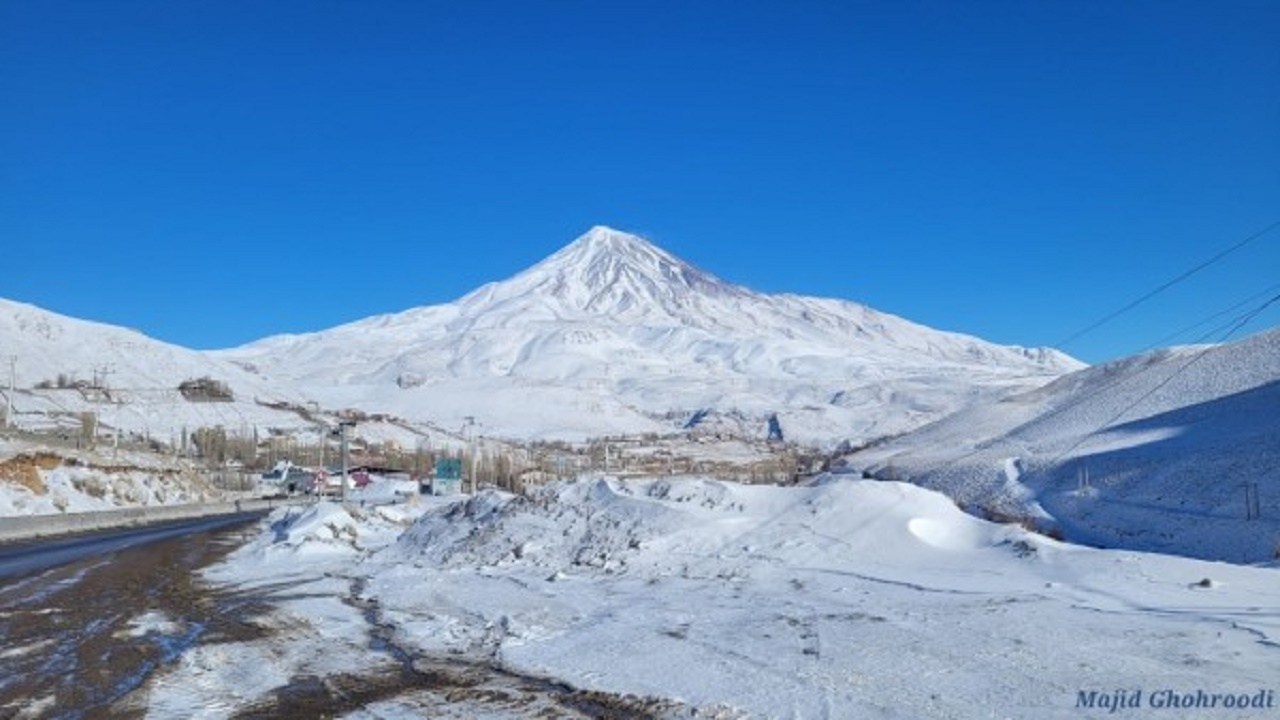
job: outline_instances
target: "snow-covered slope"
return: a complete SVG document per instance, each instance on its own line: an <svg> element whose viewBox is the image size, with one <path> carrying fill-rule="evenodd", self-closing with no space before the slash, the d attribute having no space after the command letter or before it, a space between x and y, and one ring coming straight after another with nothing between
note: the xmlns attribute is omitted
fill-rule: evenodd
<svg viewBox="0 0 1280 720"><path fill-rule="evenodd" d="M1172 348L1093 367L1063 377L1039 389L959 413L906 436L847 458L849 465L887 478L906 479L944 491L968 507L998 514L1036 518L1076 541L1238 561L1266 560L1280 552L1280 330L1270 330L1228 345ZM1246 510L1246 484L1256 484L1260 519L1250 519Z"/></svg>
<svg viewBox="0 0 1280 720"><path fill-rule="evenodd" d="M970 336L933 330L852 302L790 295L765 295L721 280L632 235L597 226L542 262L505 281L488 284L454 302L363 320L314 334L274 337L217 354L274 378L308 387L331 405L350 405L454 425L467 416L479 417L488 432L541 437L592 436L607 432L669 431L702 409L749 418L750 432L764 435L766 418L776 413L787 436L823 442L866 439L914 427L979 399L1039 385L1081 364L1052 350L997 346Z"/></svg>
<svg viewBox="0 0 1280 720"><path fill-rule="evenodd" d="M31 305L0 299L0 348L14 359L14 410L16 425L28 429L78 425L78 413L96 412L102 427L151 434L166 442L181 429L220 425L231 428L306 425L294 414L271 409L260 404L284 401L301 402L302 393L275 385L224 360L150 338L134 330L62 316ZM190 402L178 390L184 381L206 377L225 384L234 397L233 402ZM6 361L1 376L7 392L10 368ZM77 384L93 387L76 389Z"/></svg>

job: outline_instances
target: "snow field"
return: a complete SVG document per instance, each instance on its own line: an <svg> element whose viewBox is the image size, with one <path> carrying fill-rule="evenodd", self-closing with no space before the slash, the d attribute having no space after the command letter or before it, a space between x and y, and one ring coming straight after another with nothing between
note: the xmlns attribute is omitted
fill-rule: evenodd
<svg viewBox="0 0 1280 720"><path fill-rule="evenodd" d="M942 495L910 485L826 478L811 487L749 486L698 478L621 480L601 477L550 485L523 497L491 491L402 512L393 520L319 505L273 526L209 575L222 582L255 584L293 577L357 578L360 597L375 607L395 644L423 657L477 659L590 689L666 698L694 711L725 717L1045 717L1078 718L1077 692L1125 687L1256 691L1280 678L1279 584L1274 570L1074 546L968 516ZM340 642L358 648L370 627L348 608L324 619L351 624ZM283 667L306 667L307 653L328 652L306 639L296 649L275 651ZM411 717L412 703L379 705L378 717ZM289 601L281 606L297 615L318 612Z"/></svg>

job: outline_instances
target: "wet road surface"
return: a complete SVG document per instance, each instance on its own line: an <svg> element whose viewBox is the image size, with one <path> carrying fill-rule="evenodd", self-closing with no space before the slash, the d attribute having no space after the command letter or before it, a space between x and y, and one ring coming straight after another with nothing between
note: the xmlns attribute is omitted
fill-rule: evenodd
<svg viewBox="0 0 1280 720"><path fill-rule="evenodd" d="M52 567L95 554L103 554L177 536L243 524L260 518L265 513L244 513L235 515L160 523L143 527L75 534L61 538L0 543L0 580L11 576L28 574L34 571Z"/></svg>
<svg viewBox="0 0 1280 720"><path fill-rule="evenodd" d="M226 612L194 578L194 570L222 558L256 527L255 517L247 517L228 525L226 520L82 538L49 543L46 553L32 552L33 545L5 546L0 553L0 717L65 718L120 717L110 705L140 685L156 667L173 659L187 647L228 623ZM167 618L182 620L177 634L163 632ZM140 616L153 618L156 629L137 622Z"/></svg>

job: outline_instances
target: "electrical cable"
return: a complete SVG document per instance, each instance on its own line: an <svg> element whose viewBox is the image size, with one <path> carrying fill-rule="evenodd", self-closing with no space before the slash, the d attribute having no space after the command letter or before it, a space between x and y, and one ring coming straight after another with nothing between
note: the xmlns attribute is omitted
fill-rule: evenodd
<svg viewBox="0 0 1280 720"><path fill-rule="evenodd" d="M1202 349L1167 377L1148 390L1109 419L1090 432L1085 434L1078 440L1051 460L1048 465L1055 465L1090 439L1110 427L1148 398L1157 392L1232 336L1240 329L1270 306L1280 301L1279 293L1252 310L1233 321L1225 333L1218 341Z"/></svg>
<svg viewBox="0 0 1280 720"><path fill-rule="evenodd" d="M1270 294L1280 291L1280 283L1276 283L1261 291L1257 292L1225 309L1211 315L1191 325L1178 330L1155 341L1139 352L1139 354L1160 347L1168 346L1172 341L1186 333L1196 329Z"/></svg>
<svg viewBox="0 0 1280 720"><path fill-rule="evenodd" d="M1272 305L1280 301L1280 294L1276 294L1250 311L1214 328L1197 338L1192 344L1201 344L1222 332L1220 339L1198 351L1190 360L1118 413L1091 431L1082 435L1076 442L1049 461L1048 466L1056 465L1090 439L1107 428L1232 336L1245 325ZM1132 380L1163 364L1150 363L1130 374L1121 373L1062 405L1037 416L1033 422L1039 422L1049 417L1064 412L1086 400L1121 384ZM937 462L929 468L930 473L946 465L955 465L989 450L993 447L1010 442L1011 437L1019 431L1015 428L993 442L980 444L958 457ZM1247 299L1196 323L1193 327L1201 326L1266 293L1257 293ZM1265 292L1273 292L1278 286L1273 286ZM1186 332L1190 327L1178 332Z"/></svg>
<svg viewBox="0 0 1280 720"><path fill-rule="evenodd" d="M1177 276L1082 329L1076 332L1053 346L1061 349L1083 336L1133 309L1231 254L1280 227L1280 219L1260 230Z"/></svg>

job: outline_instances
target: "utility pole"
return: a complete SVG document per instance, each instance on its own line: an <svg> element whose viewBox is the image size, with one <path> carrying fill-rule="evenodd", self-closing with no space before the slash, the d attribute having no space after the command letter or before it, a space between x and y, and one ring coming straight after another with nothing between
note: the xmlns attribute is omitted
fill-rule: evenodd
<svg viewBox="0 0 1280 720"><path fill-rule="evenodd" d="M13 419L13 396L15 389L15 371L17 355L9 355L9 361L10 369L8 390L6 397L5 428L11 428L15 426Z"/></svg>
<svg viewBox="0 0 1280 720"><path fill-rule="evenodd" d="M474 495L476 491L476 469L477 465L476 458L475 433L475 417L466 415L463 430L464 438L468 443L470 455L470 471L469 476L471 494Z"/></svg>
<svg viewBox="0 0 1280 720"><path fill-rule="evenodd" d="M356 424L352 421L346 420L339 421L341 464L341 493L340 497L344 505L346 501L348 474L348 430Z"/></svg>
<svg viewBox="0 0 1280 720"><path fill-rule="evenodd" d="M104 394L108 394L108 376L116 372L112 365L104 364L94 371L93 386L97 389L101 390Z"/></svg>
<svg viewBox="0 0 1280 720"><path fill-rule="evenodd" d="M1260 499L1258 493L1258 483L1255 481L1248 481L1243 484L1245 492L1246 520L1256 520L1261 518L1260 505Z"/></svg>

